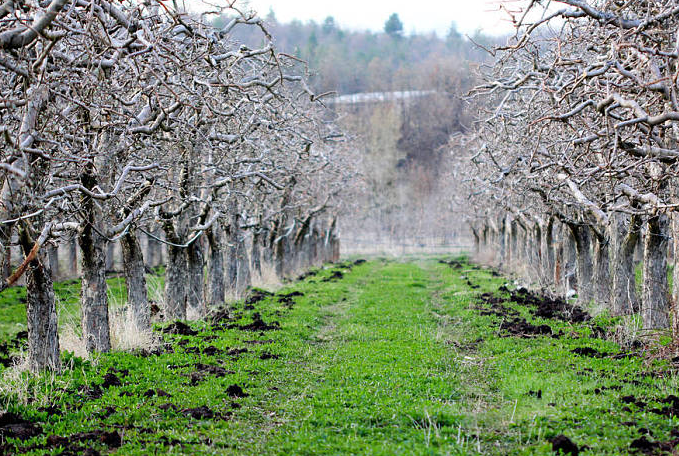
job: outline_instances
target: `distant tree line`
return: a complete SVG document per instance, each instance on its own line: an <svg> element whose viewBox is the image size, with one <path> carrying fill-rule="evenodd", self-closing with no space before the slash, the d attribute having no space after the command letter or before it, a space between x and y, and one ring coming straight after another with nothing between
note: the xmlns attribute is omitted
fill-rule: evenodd
<svg viewBox="0 0 679 456"><path fill-rule="evenodd" d="M320 24L313 21L303 22L296 20L286 23L279 22L271 11L265 20L275 39L276 44L279 49L307 62L310 70L310 85L316 93L335 91L342 94L377 91L418 90L431 88L431 81L424 76L433 72L442 61L454 61L464 65L467 61L477 62L485 59L485 51L473 43L489 46L496 40L477 32L469 38L462 36L453 22L446 37L440 38L435 33L403 35L403 25L397 15L385 16L384 32L358 31L346 30L339 26L333 17L329 16ZM262 46L262 37L246 27L235 31L234 39L254 48ZM216 20L217 28L231 19L223 15Z"/></svg>

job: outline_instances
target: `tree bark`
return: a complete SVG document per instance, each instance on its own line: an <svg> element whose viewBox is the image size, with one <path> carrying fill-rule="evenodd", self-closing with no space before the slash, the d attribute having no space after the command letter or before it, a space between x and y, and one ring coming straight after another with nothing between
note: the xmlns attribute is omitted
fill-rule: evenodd
<svg viewBox="0 0 679 456"><path fill-rule="evenodd" d="M83 253L81 258L82 272L81 298L82 332L88 352L107 352L111 349L107 295L107 288L105 272L105 240L88 224L79 236L79 245Z"/></svg>
<svg viewBox="0 0 679 456"><path fill-rule="evenodd" d="M105 263L107 272L115 272L115 244L112 242L108 242L106 248L106 256Z"/></svg>
<svg viewBox="0 0 679 456"><path fill-rule="evenodd" d="M90 197L83 195L81 202L82 211L85 218L83 225L78 237L78 241L82 254L81 258L82 272L81 298L82 332L88 352L108 352L111 348L108 308L106 276L106 246L107 240L101 235L102 231L99 222L101 218L99 211L95 203ZM81 183L90 190L97 184L91 169L86 169L81 176Z"/></svg>
<svg viewBox="0 0 679 456"><path fill-rule="evenodd" d="M594 247L595 270L594 275L595 298L598 304L609 308L611 297L611 283L610 260L609 238L603 233L594 236L596 241Z"/></svg>
<svg viewBox="0 0 679 456"><path fill-rule="evenodd" d="M332 256L331 261L334 263L339 262L340 258L340 238L339 233L338 222L337 217L334 217L330 227L332 252Z"/></svg>
<svg viewBox="0 0 679 456"><path fill-rule="evenodd" d="M226 295L225 282L224 259L224 252L222 244L224 240L221 230L217 224L206 231L209 248L208 267L207 304L212 308L218 307L224 304Z"/></svg>
<svg viewBox="0 0 679 456"><path fill-rule="evenodd" d="M70 275L72 277L78 277L78 266L77 249L78 251L77 242L77 238L72 238L74 239L68 241L68 260Z"/></svg>
<svg viewBox="0 0 679 456"><path fill-rule="evenodd" d="M578 304L582 306L587 305L591 302L594 297L593 282L592 284L593 274L593 265L591 251L591 240L590 227L586 225L576 224L568 224L575 242L576 254L577 287L578 295Z"/></svg>
<svg viewBox="0 0 679 456"><path fill-rule="evenodd" d="M123 267L127 290L127 304L135 322L137 329L142 331L146 331L150 330L150 309L147 292L145 274L145 265L141 245L135 228L131 227L128 231L120 240L123 260Z"/></svg>
<svg viewBox="0 0 679 456"><path fill-rule="evenodd" d="M166 220L163 226L168 241L175 245L167 245L168 258L165 279L165 316L167 320L178 319L182 320L187 318L187 293L188 285L187 256L185 248L176 246L181 244L174 225L171 220Z"/></svg>
<svg viewBox="0 0 679 456"><path fill-rule="evenodd" d="M235 232L238 228L232 224L225 227L225 231L228 241L227 256L227 287L232 292L236 294L238 274L238 246Z"/></svg>
<svg viewBox="0 0 679 456"><path fill-rule="evenodd" d="M566 288L566 293L570 290L577 290L578 285L577 278L577 250L575 240L571 230L565 224L562 230L564 254L564 284Z"/></svg>
<svg viewBox="0 0 679 456"><path fill-rule="evenodd" d="M47 249L50 270L51 272L51 277L54 279L59 277L59 261L58 246L54 245L50 245Z"/></svg>
<svg viewBox="0 0 679 456"><path fill-rule="evenodd" d="M30 262L26 275L27 299L28 362L30 370L35 373L45 370L61 371L59 352L59 342L57 328L57 317L53 284L47 260L42 252L38 251L36 258ZM24 254L28 255L34 246L33 242L24 229L20 231L20 241Z"/></svg>
<svg viewBox="0 0 679 456"><path fill-rule="evenodd" d="M634 251L640 235L641 218L633 214L628 223L623 216L617 216L612 227L613 236L617 238L615 245L615 259L613 269L613 283L611 297L611 310L613 315L628 315L638 310L639 304L636 289Z"/></svg>
<svg viewBox="0 0 679 456"><path fill-rule="evenodd" d="M149 235L146 235L147 242L146 245L146 253L145 257L146 263L150 269L157 265L156 252L156 245L155 245L157 241Z"/></svg>
<svg viewBox="0 0 679 456"><path fill-rule="evenodd" d="M277 277L282 278L286 277L287 270L286 263L288 256L288 241L286 233L288 227L286 227L282 220L278 223L277 237L274 246L274 254L275 270Z"/></svg>
<svg viewBox="0 0 679 456"><path fill-rule="evenodd" d="M206 312L205 302L203 294L204 288L204 258L202 242L202 238L198 238L188 246L187 253L189 284L187 300L187 304L194 314L200 317L204 316Z"/></svg>
<svg viewBox="0 0 679 456"><path fill-rule="evenodd" d="M476 228L472 225L470 228L474 239L474 255L478 255L480 251L480 237L478 232Z"/></svg>
<svg viewBox="0 0 679 456"><path fill-rule="evenodd" d="M515 221L510 221L509 230L510 259L511 263L515 263L519 260L518 247L518 240L517 225Z"/></svg>
<svg viewBox="0 0 679 456"><path fill-rule="evenodd" d="M499 252L499 261L498 266L500 269L503 268L506 263L507 258L506 245L506 226L505 222L507 218L503 217L500 223L500 230L498 234Z"/></svg>
<svg viewBox="0 0 679 456"><path fill-rule="evenodd" d="M642 295L642 325L645 330L665 329L669 327L669 295L667 269L667 261L669 230L669 218L663 214L649 218L647 225L647 231L644 242L643 276Z"/></svg>
<svg viewBox="0 0 679 456"><path fill-rule="evenodd" d="M253 234L252 240L251 259L252 268L253 272L258 276L256 277L261 277L262 271L261 267L262 257L262 235L263 233L261 229L255 227Z"/></svg>
<svg viewBox="0 0 679 456"><path fill-rule="evenodd" d="M554 251L553 228L554 220L551 216L542 228L540 240L541 248L541 262L542 274L545 281L548 282L554 277Z"/></svg>
<svg viewBox="0 0 679 456"><path fill-rule="evenodd" d="M679 214L676 212L672 212L672 231L674 260L673 276L672 299L672 330L675 341L679 339Z"/></svg>
<svg viewBox="0 0 679 456"><path fill-rule="evenodd" d="M237 238L237 275L236 292L238 297L244 296L247 289L251 286L252 282L250 267L250 263L245 240L245 233L240 232Z"/></svg>

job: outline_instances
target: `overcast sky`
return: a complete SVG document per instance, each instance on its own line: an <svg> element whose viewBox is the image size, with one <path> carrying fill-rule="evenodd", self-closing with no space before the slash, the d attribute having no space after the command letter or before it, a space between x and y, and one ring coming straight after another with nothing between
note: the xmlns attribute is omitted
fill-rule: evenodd
<svg viewBox="0 0 679 456"><path fill-rule="evenodd" d="M296 18L303 21L313 20L320 23L328 16L333 16L341 26L352 29L380 31L390 14L397 13L404 25L405 33L435 31L441 36L445 36L452 22L456 23L458 30L464 33L472 33L479 28L489 34L501 34L511 32L512 28L505 12L499 12L500 0L277 0L237 0L242 4L246 2L264 17L271 8L279 21L286 22Z"/></svg>

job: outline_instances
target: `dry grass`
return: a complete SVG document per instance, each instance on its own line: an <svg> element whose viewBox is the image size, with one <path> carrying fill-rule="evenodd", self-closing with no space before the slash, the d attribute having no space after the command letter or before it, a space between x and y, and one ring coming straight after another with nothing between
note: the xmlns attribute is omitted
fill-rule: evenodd
<svg viewBox="0 0 679 456"><path fill-rule="evenodd" d="M114 295L109 295L109 327L112 351L130 351L138 349L153 350L160 342L150 329L145 330L138 328L131 312L126 304L115 299ZM65 323L61 324L59 338L61 352L70 352L75 356L96 363L98 357L88 353L79 323L80 315L67 314L64 319ZM158 291L153 288L151 296L158 297ZM60 314L65 311L63 306L57 305Z"/></svg>
<svg viewBox="0 0 679 456"><path fill-rule="evenodd" d="M146 280L147 281L148 297L149 302L154 302L161 306L164 302L164 289L163 285L164 281L164 277L153 275L147 275Z"/></svg>
<svg viewBox="0 0 679 456"><path fill-rule="evenodd" d="M10 404L16 404L42 406L47 406L54 401L54 395L64 391L69 385L71 376L67 375L63 376L53 372L45 372L37 376L30 372L27 351L17 355L17 360L14 365L4 370L0 378L0 410L6 410ZM62 373L73 369L72 365L62 366Z"/></svg>
<svg viewBox="0 0 679 456"><path fill-rule="evenodd" d="M111 312L109 325L110 331L112 350L117 351L130 351L138 349L148 350L152 350L160 344L159 338L153 334L152 329L139 329L131 312L126 306Z"/></svg>
<svg viewBox="0 0 679 456"><path fill-rule="evenodd" d="M642 337L642 322L638 315L629 315L623 317L620 323L611 330L609 334L609 339L620 345L621 348L628 350L633 346L634 342Z"/></svg>

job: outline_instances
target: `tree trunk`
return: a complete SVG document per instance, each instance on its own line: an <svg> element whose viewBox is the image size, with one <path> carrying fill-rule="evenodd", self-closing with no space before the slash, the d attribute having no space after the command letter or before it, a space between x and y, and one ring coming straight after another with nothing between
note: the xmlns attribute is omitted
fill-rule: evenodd
<svg viewBox="0 0 679 456"><path fill-rule="evenodd" d="M275 237L273 233L276 233L276 228L272 229L265 225L262 229L262 241L263 245L262 250L262 262L266 263L271 266L274 261L274 242Z"/></svg>
<svg viewBox="0 0 679 456"><path fill-rule="evenodd" d="M156 252L156 245L155 245L157 241L149 235L146 235L147 242L146 245L146 253L145 257L146 263L150 269L157 265Z"/></svg>
<svg viewBox="0 0 679 456"><path fill-rule="evenodd" d="M30 370L35 373L45 370L60 371L61 367L59 353L59 342L57 328L57 317L55 301L55 295L50 270L44 254L39 250L36 258L30 262L26 274L27 300L28 361ZM25 255L28 255L33 247L33 242L25 231L21 229L20 242Z"/></svg>
<svg viewBox="0 0 679 456"><path fill-rule="evenodd" d="M69 272L71 277L78 277L78 266L77 249L78 251L77 242L77 238L74 238L68 242L68 256Z"/></svg>
<svg viewBox="0 0 679 456"><path fill-rule="evenodd" d="M675 340L679 339L679 214L673 211L672 216L672 228L673 248L674 258L672 299L672 327L673 335Z"/></svg>
<svg viewBox="0 0 679 456"><path fill-rule="evenodd" d="M591 240L590 227L586 225L574 224L568 224L575 242L576 254L577 287L578 295L578 304L582 306L587 305L591 302L594 297L593 282L592 284L593 274L593 265L591 251Z"/></svg>
<svg viewBox="0 0 679 456"><path fill-rule="evenodd" d="M564 273L563 277L566 294L570 290L577 290L577 250L575 240L571 230L567 225L563 225L562 230L564 257L564 267L563 265Z"/></svg>
<svg viewBox="0 0 679 456"><path fill-rule="evenodd" d="M187 318L188 278L186 251L184 248L169 245L168 248L168 260L166 269L165 292L165 314L167 320L173 320L178 319L183 320Z"/></svg>
<svg viewBox="0 0 679 456"><path fill-rule="evenodd" d="M59 277L59 261L58 246L54 245L53 247L52 245L47 248L49 264L50 269L51 273L51 277L54 279Z"/></svg>
<svg viewBox="0 0 679 456"><path fill-rule="evenodd" d="M594 284L595 290L595 299L599 305L609 308L611 297L611 285L610 258L609 239L603 233L595 236L594 256L595 262Z"/></svg>
<svg viewBox="0 0 679 456"><path fill-rule="evenodd" d="M667 261L669 229L669 221L667 216L663 214L649 218L647 225L647 231L644 242L642 301L642 322L644 330L663 329L669 328L669 295L667 271Z"/></svg>
<svg viewBox="0 0 679 456"><path fill-rule="evenodd" d="M191 309L193 314L201 317L206 314L205 300L203 295L204 287L204 259L202 242L202 238L198 238L188 246L187 252L189 284L187 300L188 309Z"/></svg>
<svg viewBox="0 0 679 456"><path fill-rule="evenodd" d="M127 302L128 308L132 315L138 330L142 331L146 331L150 330L150 307L148 301L145 274L145 265L141 247L136 230L131 226L128 232L120 239L123 261L123 267L127 289Z"/></svg>
<svg viewBox="0 0 679 456"><path fill-rule="evenodd" d="M111 348L108 308L106 274L106 246L107 240L102 235L102 230L99 222L101 218L97 205L90 197L83 195L81 201L82 212L85 217L83 225L78 237L78 241L82 254L81 258L82 272L81 297L82 332L88 352L108 352ZM88 168L81 174L81 182L85 188L93 189L97 183L92 169Z"/></svg>
<svg viewBox="0 0 679 456"><path fill-rule="evenodd" d="M228 242L227 255L227 285L229 290L233 293L237 293L238 265L238 245L235 232L238 228L232 224L225 228Z"/></svg>
<svg viewBox="0 0 679 456"><path fill-rule="evenodd" d="M331 261L334 263L339 262L340 258L340 240L337 217L335 217L332 222L330 230L331 235L332 257Z"/></svg>
<svg viewBox="0 0 679 456"><path fill-rule="evenodd" d="M498 266L500 269L503 268L506 263L507 258L506 245L506 227L505 222L506 218L503 217L500 223L500 229L498 237L499 249L499 261Z"/></svg>
<svg viewBox="0 0 679 456"><path fill-rule="evenodd" d="M477 230L474 226L471 226L471 230L474 240L474 255L478 255L480 251L480 238L479 234Z"/></svg>
<svg viewBox="0 0 679 456"><path fill-rule="evenodd" d="M207 304L212 308L218 307L224 304L226 295L225 284L224 257L224 251L222 245L224 240L220 228L216 225L207 230L206 234L209 246L208 271L207 300Z"/></svg>
<svg viewBox="0 0 679 456"><path fill-rule="evenodd" d="M171 243L167 245L168 258L165 277L165 316L167 320L179 319L181 320L186 319L187 315L188 281L188 269L186 248L176 246L181 244L181 240L174 225L171 220L165 220L163 226L167 241Z"/></svg>
<svg viewBox="0 0 679 456"><path fill-rule="evenodd" d="M245 240L245 235L241 232L237 238L237 275L236 292L238 297L244 296L246 291L252 284L252 279L250 269L250 263Z"/></svg>
<svg viewBox="0 0 679 456"><path fill-rule="evenodd" d="M115 268L115 244L112 242L108 242L106 250L106 262L105 266L107 272L114 272Z"/></svg>
<svg viewBox="0 0 679 456"><path fill-rule="evenodd" d="M641 218L633 214L628 224L623 217L617 216L612 228L613 232L613 237L617 238L615 245L615 258L613 270L613 283L611 297L611 304L612 314L617 316L622 315L628 315L638 310L639 306L636 288L635 277L635 269L634 252L640 233Z"/></svg>
<svg viewBox="0 0 679 456"><path fill-rule="evenodd" d="M4 253L2 257L2 266L1 264L3 280L5 280L11 276L12 272L12 268L11 264L12 258L12 249L8 242L4 249Z"/></svg>
<svg viewBox="0 0 679 456"><path fill-rule="evenodd" d="M285 278L287 270L285 263L288 257L288 240L286 234L287 228L284 223L280 222L278 226L277 237L274 246L274 253L275 271L278 278Z"/></svg>
<svg viewBox="0 0 679 456"><path fill-rule="evenodd" d="M511 221L509 225L509 236L510 256L510 260L512 264L519 262L518 245L518 240L517 225L515 221Z"/></svg>
<svg viewBox="0 0 679 456"><path fill-rule="evenodd" d="M111 349L107 296L107 288L105 272L106 268L105 261L106 257L105 246L106 240L96 231L92 228L91 223L87 223L80 235L78 240L82 253L81 261L82 269L81 304L82 322L82 332L88 352L107 352Z"/></svg>
<svg viewBox="0 0 679 456"><path fill-rule="evenodd" d="M547 284L551 281L554 275L554 252L553 229L554 220L550 217L544 227L542 227L540 240L541 248L541 266L543 279Z"/></svg>
<svg viewBox="0 0 679 456"><path fill-rule="evenodd" d="M252 268L253 272L258 276L256 277L261 277L262 271L261 267L262 255L261 249L262 247L262 232L259 228L255 228L252 239L251 260Z"/></svg>

